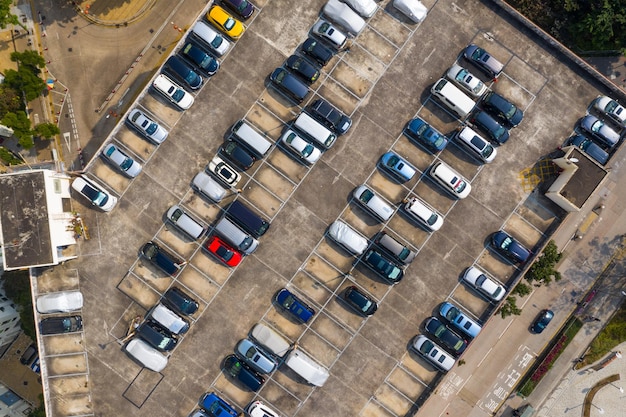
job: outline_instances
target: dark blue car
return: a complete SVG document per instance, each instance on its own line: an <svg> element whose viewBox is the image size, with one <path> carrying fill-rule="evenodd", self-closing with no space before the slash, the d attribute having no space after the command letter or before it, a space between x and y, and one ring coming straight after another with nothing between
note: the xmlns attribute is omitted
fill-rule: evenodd
<svg viewBox="0 0 626 417"><path fill-rule="evenodd" d="M175 276L185 263L172 254L159 247L155 242L148 242L142 247L141 252L144 257L170 275Z"/></svg>
<svg viewBox="0 0 626 417"><path fill-rule="evenodd" d="M524 263L529 259L531 252L509 234L503 231L498 231L492 235L491 243L494 249L503 256L514 263Z"/></svg>
<svg viewBox="0 0 626 417"><path fill-rule="evenodd" d="M315 311L303 301L286 289L281 289L276 296L276 301L279 306L290 313L292 315L299 321L303 323L307 323L312 318L315 313Z"/></svg>
<svg viewBox="0 0 626 417"><path fill-rule="evenodd" d="M553 311L547 309L543 309L536 318L531 326L531 331L534 333L541 333L547 326L551 321L553 319L554 315Z"/></svg>
<svg viewBox="0 0 626 417"><path fill-rule="evenodd" d="M199 400L199 406L208 412L210 416L215 417L237 417L239 414L233 407L214 393L212 392L203 394Z"/></svg>
<svg viewBox="0 0 626 417"><path fill-rule="evenodd" d="M191 297L178 287L171 287L163 296L164 300L167 305L174 308L178 312L184 315L192 315L198 310L199 306L198 302Z"/></svg>
<svg viewBox="0 0 626 417"><path fill-rule="evenodd" d="M480 110L473 114L470 118L470 122L488 134L489 138L499 144L505 143L509 138L509 131L499 123L492 117L486 112Z"/></svg>
<svg viewBox="0 0 626 417"><path fill-rule="evenodd" d="M236 355L230 355L225 358L224 365L224 371L241 382L246 387L255 392L261 388L265 380L260 374L252 369L238 358Z"/></svg>
<svg viewBox="0 0 626 417"><path fill-rule="evenodd" d="M243 19L247 19L251 17L255 10L253 5L249 1L245 0L222 0L222 3L229 7L231 9L238 15Z"/></svg>
<svg viewBox="0 0 626 417"><path fill-rule="evenodd" d="M576 135L569 138L566 142L565 146L572 145L576 146L582 150L588 155L599 163L603 165L607 162L609 158L609 154L599 146L590 139L584 136L580 135Z"/></svg>
<svg viewBox="0 0 626 417"><path fill-rule="evenodd" d="M523 112L519 109L516 106L500 95L492 91L486 94L483 100L482 104L485 109L494 116L500 119L505 123L512 127L519 125L523 118Z"/></svg>
<svg viewBox="0 0 626 417"><path fill-rule="evenodd" d="M444 150L448 143L446 136L441 133L420 118L413 118L407 125L405 132L409 138L424 146L431 151L435 153Z"/></svg>
<svg viewBox="0 0 626 417"><path fill-rule="evenodd" d="M308 38L302 45L302 52L316 60L322 66L327 64L333 56L334 52L330 49L325 46L320 42L312 38Z"/></svg>
<svg viewBox="0 0 626 417"><path fill-rule="evenodd" d="M191 62L201 71L210 77L215 74L219 68L219 63L216 58L215 58L197 44L193 42L187 42L180 50L181 55Z"/></svg>
<svg viewBox="0 0 626 417"><path fill-rule="evenodd" d="M165 62L165 67L172 73L182 80L192 89L197 89L201 87L203 80L190 66L177 56L172 56Z"/></svg>

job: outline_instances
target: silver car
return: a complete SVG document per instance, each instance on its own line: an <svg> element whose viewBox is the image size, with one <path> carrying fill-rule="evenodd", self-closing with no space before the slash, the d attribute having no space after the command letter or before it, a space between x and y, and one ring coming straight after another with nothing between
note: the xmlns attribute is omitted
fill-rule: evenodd
<svg viewBox="0 0 626 417"><path fill-rule="evenodd" d="M616 101L606 96L600 96L595 100L594 105L595 108L608 116L621 125L626 125L626 109L622 106Z"/></svg>
<svg viewBox="0 0 626 417"><path fill-rule="evenodd" d="M75 311L81 309L83 305L83 294L79 291L66 291L42 295L37 298L36 305L37 312L44 314L51 313L58 313L60 312L65 313Z"/></svg>
<svg viewBox="0 0 626 417"><path fill-rule="evenodd" d="M463 275L463 280L471 286L490 299L491 301L498 302L503 298L506 293L506 291L503 286L497 283L486 275L483 271L475 267L469 267Z"/></svg>
<svg viewBox="0 0 626 417"><path fill-rule="evenodd" d="M394 213L394 209L381 198L377 195L370 188L365 185L360 185L353 191L353 197L365 208L372 214L379 219L386 222Z"/></svg>
<svg viewBox="0 0 626 417"><path fill-rule="evenodd" d="M488 52L474 44L469 44L464 51L464 57L478 66L492 77L497 78L502 71L504 65L488 53Z"/></svg>
<svg viewBox="0 0 626 417"><path fill-rule="evenodd" d="M335 48L340 49L345 46L347 40L347 36L340 31L330 23L324 20L320 20L312 27L312 33L327 41Z"/></svg>
<svg viewBox="0 0 626 417"><path fill-rule="evenodd" d="M581 121L581 127L588 132L598 139L611 148L615 146L620 139L620 134L615 131L609 126L605 123L596 117L591 115L586 115Z"/></svg>
<svg viewBox="0 0 626 417"><path fill-rule="evenodd" d="M281 138L281 142L285 145L287 149L297 156L298 158L311 165L315 163L322 155L320 150L312 144L303 139L290 129L289 128Z"/></svg>
<svg viewBox="0 0 626 417"><path fill-rule="evenodd" d="M405 15L415 23L420 23L426 18L428 9L418 0L393 0L393 6Z"/></svg>
<svg viewBox="0 0 626 417"><path fill-rule="evenodd" d="M375 13L377 8L376 4L374 0L343 0L343 2L347 4L359 14L363 17L367 18L371 17Z"/></svg>
<svg viewBox="0 0 626 417"><path fill-rule="evenodd" d="M237 345L235 349L235 353L244 360L247 364L258 372L268 374L274 371L277 366L277 362L248 339L242 339Z"/></svg>
<svg viewBox="0 0 626 417"><path fill-rule="evenodd" d="M129 177L133 178L139 175L142 170L142 166L137 162L127 155L116 146L113 144L107 144L102 152L103 157L109 161L113 165Z"/></svg>
<svg viewBox="0 0 626 417"><path fill-rule="evenodd" d="M344 222L338 220L331 224L328 230L328 234L333 240L353 254L360 255L364 252L368 245L368 240Z"/></svg>
<svg viewBox="0 0 626 417"><path fill-rule="evenodd" d="M140 131L140 133L155 143L158 144L162 143L168 137L168 131L166 130L157 123L150 119L145 113L138 109L134 109L129 114L127 119L132 125Z"/></svg>
<svg viewBox="0 0 626 417"><path fill-rule="evenodd" d="M479 97L487 91L486 85L478 78L472 74L466 69L455 63L448 71L446 75L448 79L449 79L462 88L467 92L474 97Z"/></svg>
<svg viewBox="0 0 626 417"><path fill-rule="evenodd" d="M362 18L347 5L338 0L329 0L323 9L323 13L333 21L355 35L361 32L361 30L365 27L366 23L364 19Z"/></svg>

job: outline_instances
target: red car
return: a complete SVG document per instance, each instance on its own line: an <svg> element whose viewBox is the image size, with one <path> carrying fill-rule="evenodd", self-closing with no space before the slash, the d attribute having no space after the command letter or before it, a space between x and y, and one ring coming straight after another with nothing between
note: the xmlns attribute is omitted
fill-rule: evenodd
<svg viewBox="0 0 626 417"><path fill-rule="evenodd" d="M227 265L232 267L237 266L240 262L242 258L242 254L217 236L214 235L209 237L204 246L206 250L215 256L221 261Z"/></svg>

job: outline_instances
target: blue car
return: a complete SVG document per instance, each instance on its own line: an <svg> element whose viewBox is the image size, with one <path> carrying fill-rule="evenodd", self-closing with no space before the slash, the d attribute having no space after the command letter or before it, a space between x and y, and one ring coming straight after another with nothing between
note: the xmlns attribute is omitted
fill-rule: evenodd
<svg viewBox="0 0 626 417"><path fill-rule="evenodd" d="M448 143L448 138L420 118L413 118L407 125L405 132L407 136L435 153L444 150Z"/></svg>
<svg viewBox="0 0 626 417"><path fill-rule="evenodd" d="M513 263L524 263L529 259L531 252L509 234L503 231L498 231L492 235L491 243L495 250Z"/></svg>
<svg viewBox="0 0 626 417"><path fill-rule="evenodd" d="M444 301L439 310L439 314L455 327L466 335L472 338L476 337L482 329L480 325L462 312L456 307L450 303Z"/></svg>
<svg viewBox="0 0 626 417"><path fill-rule="evenodd" d="M181 48L180 53L197 67L201 71L205 73L206 75L211 76L215 74L219 68L219 63L216 59L197 44L193 42L188 42Z"/></svg>
<svg viewBox="0 0 626 417"><path fill-rule="evenodd" d="M292 293L286 289L281 289L277 294L275 298L278 305L292 315L299 321L303 323L307 323L312 318L316 311Z"/></svg>
<svg viewBox="0 0 626 417"><path fill-rule="evenodd" d="M390 283L393 284L400 282L403 277L404 273L403 269L391 261L375 250L369 250L363 258L364 262L381 277Z"/></svg>
<svg viewBox="0 0 626 417"><path fill-rule="evenodd" d="M237 356L244 360L245 363L257 372L264 374L268 374L274 371L277 366L277 362L269 355L262 350L249 339L242 339L237 345L235 349Z"/></svg>
<svg viewBox="0 0 626 417"><path fill-rule="evenodd" d="M603 165L607 162L609 158L609 154L599 146L590 139L584 136L580 135L576 135L571 137L566 141L565 146L572 145L576 146L586 153L589 156L595 160L599 163Z"/></svg>
<svg viewBox="0 0 626 417"><path fill-rule="evenodd" d="M225 358L224 365L224 370L234 378L238 379L241 383L252 391L256 392L261 388L265 380L259 373L252 369L234 355L230 355Z"/></svg>
<svg viewBox="0 0 626 417"><path fill-rule="evenodd" d="M491 140L501 144L505 143L509 138L509 131L499 123L492 117L487 113L483 111L478 111L470 118L470 122L481 129L488 134Z"/></svg>
<svg viewBox="0 0 626 417"><path fill-rule="evenodd" d="M234 408L214 393L211 392L203 394L199 400L199 406L203 409L207 411L210 416L215 417L237 417L239 414Z"/></svg>
<svg viewBox="0 0 626 417"><path fill-rule="evenodd" d="M553 311L547 309L543 309L536 318L531 326L531 332L538 334L543 332L543 331L551 321L553 319L554 315Z"/></svg>
<svg viewBox="0 0 626 417"><path fill-rule="evenodd" d="M395 178L402 182L405 182L411 180L417 172L416 168L411 165L408 161L393 152L388 152L383 154L380 161L381 166L386 169L387 172Z"/></svg>
<svg viewBox="0 0 626 417"><path fill-rule="evenodd" d="M162 248L157 244L151 241L142 246L141 254L154 264L170 275L175 276L184 265L185 262Z"/></svg>
<svg viewBox="0 0 626 417"><path fill-rule="evenodd" d="M172 56L165 62L165 67L172 73L182 80L192 89L197 89L201 87L203 80L191 67L182 60L176 56Z"/></svg>

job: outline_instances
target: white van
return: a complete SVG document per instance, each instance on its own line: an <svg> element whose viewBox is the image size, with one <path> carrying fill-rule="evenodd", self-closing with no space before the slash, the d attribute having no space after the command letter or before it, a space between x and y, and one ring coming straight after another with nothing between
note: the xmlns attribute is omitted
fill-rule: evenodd
<svg viewBox="0 0 626 417"><path fill-rule="evenodd" d="M223 217L215 226L215 231L226 240L230 243L235 246L235 248L248 255L254 252L257 248L259 244L258 240L257 240L242 230L227 218Z"/></svg>
<svg viewBox="0 0 626 417"><path fill-rule="evenodd" d="M155 372L160 372L165 368L168 362L168 358L142 340L137 338L132 338L124 348L126 352L145 367Z"/></svg>
<svg viewBox="0 0 626 417"><path fill-rule="evenodd" d="M261 323L257 323L253 328L250 335L263 347L275 356L283 358L292 346L286 340L271 328Z"/></svg>
<svg viewBox="0 0 626 417"><path fill-rule="evenodd" d="M431 93L449 108L462 118L465 118L473 109L476 103L461 90L450 81L442 78L437 81L431 89Z"/></svg>
<svg viewBox="0 0 626 417"><path fill-rule="evenodd" d="M272 145L272 143L268 140L252 126L243 120L239 120L231 129L234 139L245 146L260 158L263 158L269 151Z"/></svg>
<svg viewBox="0 0 626 417"><path fill-rule="evenodd" d="M152 319L172 333L176 335L187 332L189 328L189 323L184 319L161 303L158 303L152 310L147 317Z"/></svg>
<svg viewBox="0 0 626 417"><path fill-rule="evenodd" d="M214 179L210 176L203 170L196 175L192 181L192 188L201 194L204 195L215 202L220 202L226 195L227 190L222 187L219 182Z"/></svg>
<svg viewBox="0 0 626 417"><path fill-rule="evenodd" d="M314 360L297 348L294 348L287 356L285 360L286 365L312 385L319 386L323 386L329 376L329 371L314 361Z"/></svg>
<svg viewBox="0 0 626 417"><path fill-rule="evenodd" d="M316 142L321 145L326 149L328 149L335 143L337 136L327 128L307 114L302 112L296 119L294 125L297 129Z"/></svg>
<svg viewBox="0 0 626 417"><path fill-rule="evenodd" d="M225 38L209 25L202 21L198 21L191 29L191 33L204 42L219 56L221 56L228 51L231 45L230 41L226 40Z"/></svg>
<svg viewBox="0 0 626 417"><path fill-rule="evenodd" d="M195 240L199 239L206 231L206 228L190 216L182 209L179 206L175 205L168 210L166 215L167 219L179 229Z"/></svg>

